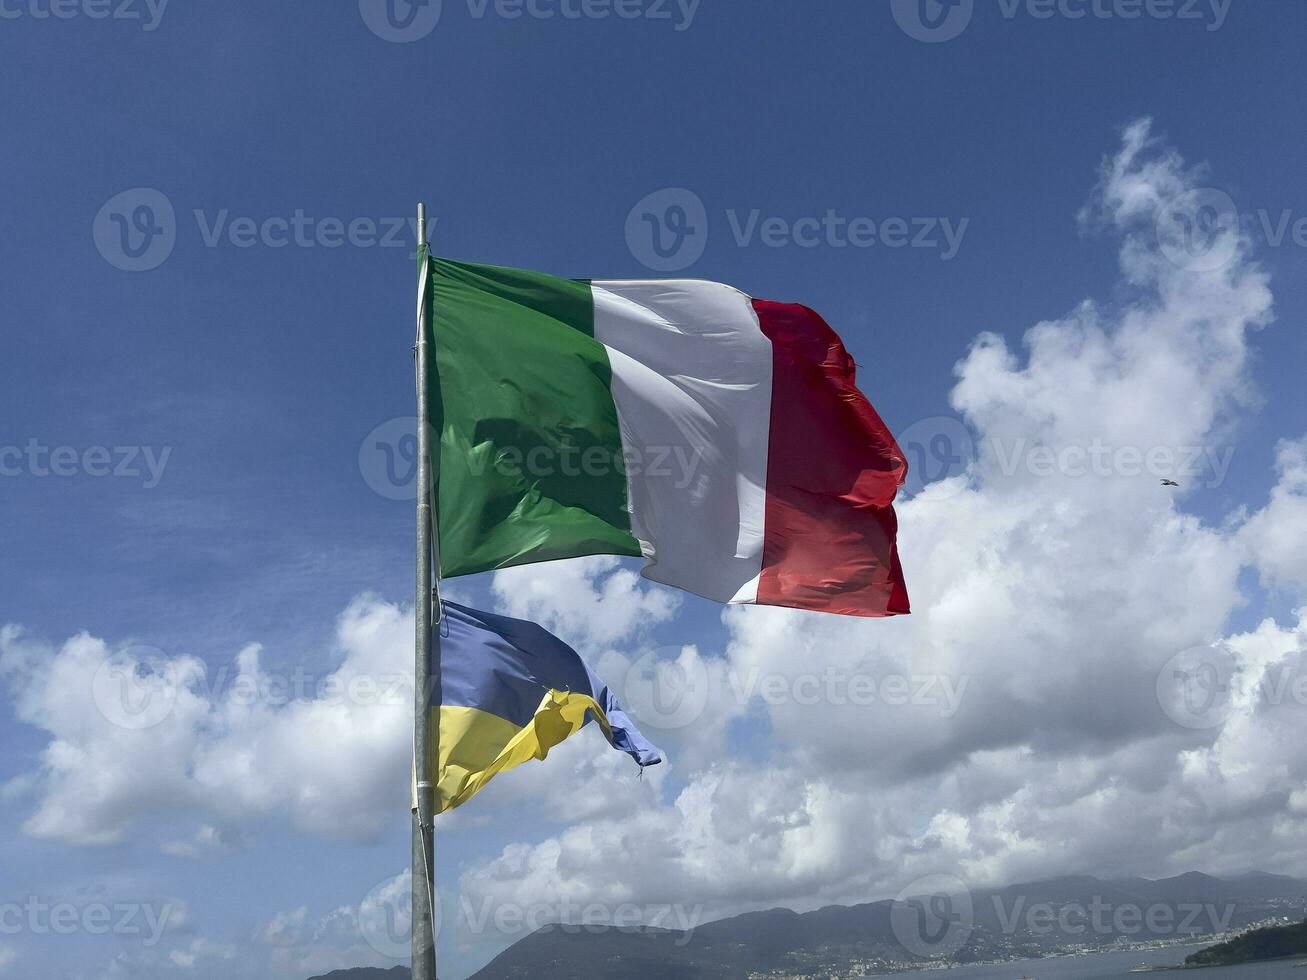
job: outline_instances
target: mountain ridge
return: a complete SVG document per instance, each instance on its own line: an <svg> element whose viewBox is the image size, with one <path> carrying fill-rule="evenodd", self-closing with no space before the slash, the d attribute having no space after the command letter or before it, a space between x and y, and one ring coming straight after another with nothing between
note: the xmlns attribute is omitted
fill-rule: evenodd
<svg viewBox="0 0 1307 980"><path fill-rule="evenodd" d="M684 931L638 927L602 930L557 924L548 925L518 940L473 974L471 980L571 980L577 977L611 980L743 980L753 973L769 973L777 978L838 969L855 963L888 971L941 960L908 952L896 936L892 913L896 902L886 899L850 905L828 905L803 913L782 906L730 916ZM1255 871L1227 878L1194 871L1166 878L1127 877L1104 879L1089 875L1065 875L1024 883L970 891L966 942L947 952L950 962L1041 956L1057 950L1098 948L1123 939L1152 942L1223 933L1226 929L1243 928L1291 909L1307 916L1307 880ZM1157 928L1132 927L1095 932L1093 914L1115 923L1113 916L1121 908L1170 912ZM1071 913L1071 921L1092 923L1088 930L1041 934L1035 912L1052 922ZM344 972L313 980L408 980L403 967L386 973L370 974Z"/></svg>

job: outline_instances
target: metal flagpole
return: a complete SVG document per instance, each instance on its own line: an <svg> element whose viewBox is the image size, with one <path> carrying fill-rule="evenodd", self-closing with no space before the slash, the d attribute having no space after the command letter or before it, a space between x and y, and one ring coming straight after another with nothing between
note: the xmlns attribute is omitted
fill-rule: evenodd
<svg viewBox="0 0 1307 980"><path fill-rule="evenodd" d="M424 263L418 294L418 329L416 350L418 464L415 632L415 720L414 731L415 793L413 818L411 922L412 980L436 980L435 932L434 789L432 781L432 761L438 758L438 725L432 725L431 710L433 689L440 680L440 640L434 625L435 582L432 575L438 575L438 543L435 514L432 506L433 466L428 397L429 350L427 341L430 333L427 270ZM418 204L418 242L421 253L427 244L425 204Z"/></svg>

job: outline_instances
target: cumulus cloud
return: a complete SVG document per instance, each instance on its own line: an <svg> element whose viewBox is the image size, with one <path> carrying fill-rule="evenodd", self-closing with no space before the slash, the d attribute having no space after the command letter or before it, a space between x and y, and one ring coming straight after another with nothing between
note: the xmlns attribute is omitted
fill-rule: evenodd
<svg viewBox="0 0 1307 980"><path fill-rule="evenodd" d="M188 836L159 843L169 857L197 858L239 845L265 817L285 814L300 829L340 838L371 839L406 809L412 734L412 610L365 595L350 605L338 620L333 665L321 671L269 669L257 643L242 649L230 664L213 667L196 658L79 634L57 647L31 637L14 624L0 628L0 676L13 696L18 718L51 734L37 769L13 779L5 788L10 798L35 801L23 828L32 836L80 845L117 844L142 816L172 813L179 820L202 820ZM498 573L494 587L505 611L538 619L581 646L604 677L620 683L637 657L602 645L637 638L672 615L680 600L668 590L646 584L614 559L601 558ZM637 782L638 772L626 757L609 749L595 730L553 751L547 774L526 766L520 779L495 781L478 805L480 813L532 796L546 812L561 818L582 815L615 805L637 807L657 793L667 767ZM441 821L453 827L465 819L460 811Z"/></svg>
<svg viewBox="0 0 1307 980"><path fill-rule="evenodd" d="M279 912L256 931L254 960L263 963L263 970L279 977L300 978L360 966L391 967L409 956L411 876L407 871L382 880L357 906L343 906L315 916L305 907Z"/></svg>
<svg viewBox="0 0 1307 980"><path fill-rule="evenodd" d="M198 858L204 855L218 853L236 846L241 838L230 830L225 831L207 824L200 827L190 839L167 841L160 845L161 852L170 856L185 858Z"/></svg>
<svg viewBox="0 0 1307 980"><path fill-rule="evenodd" d="M492 588L498 602L508 615L536 621L575 645L605 645L669 619L680 605L680 598L674 591L661 587L649 587L631 568L622 568L617 557L599 556L569 561L515 567L495 573Z"/></svg>
<svg viewBox="0 0 1307 980"><path fill-rule="evenodd" d="M229 961L234 959L238 953L234 945L215 943L202 938L196 938L184 947L172 950L169 954L169 962L184 970L191 970L205 961Z"/></svg>
<svg viewBox="0 0 1307 980"><path fill-rule="evenodd" d="M1269 586L1307 591L1307 438L1280 442L1277 454L1278 482L1272 491L1269 503L1249 519L1242 530L1241 538L1264 583Z"/></svg>
<svg viewBox="0 0 1307 980"><path fill-rule="evenodd" d="M239 834L241 828L273 813L287 812L296 827L332 836L363 838L377 834L390 814L404 813L411 756L412 676L412 613L373 598L362 598L343 613L337 627L337 666L321 673L265 670L259 646L242 649L232 666L211 672L201 660L134 647L112 648L104 641L82 633L56 648L29 638L13 625L0 629L0 674L14 694L19 719L51 733L38 770L21 779L17 791L36 797L36 806L24 829L33 836L76 844L110 844L119 841L138 818L147 813L200 813L209 820L193 840L164 844L169 853L191 856Z"/></svg>
<svg viewBox="0 0 1307 980"><path fill-rule="evenodd" d="M133 818L141 812L178 806L198 744L198 728L208 706L192 689L204 675L203 663L192 657L163 658L138 648L122 652L121 669L142 671L144 703L158 705L166 698L170 708L149 733L116 727L101 710L95 695L94 678L105 678L114 655L103 641L81 633L56 650L27 637L15 626L0 628L0 673L15 693L17 718L51 733L51 740L42 754L40 770L22 784L39 796L36 812L26 821L25 830L34 836L100 845L117 841Z"/></svg>

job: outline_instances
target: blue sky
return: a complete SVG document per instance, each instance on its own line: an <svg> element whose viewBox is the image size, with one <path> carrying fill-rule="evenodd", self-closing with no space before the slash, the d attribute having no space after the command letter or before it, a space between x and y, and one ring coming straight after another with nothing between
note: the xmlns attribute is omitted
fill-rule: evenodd
<svg viewBox="0 0 1307 980"><path fill-rule="evenodd" d="M332 932L333 910L354 908L407 862L403 772L390 815L331 823L332 799L217 802L155 784L133 804L92 794L121 832L91 847L78 820L31 821L50 800L49 747L95 734L52 717L31 677L82 631L112 650L135 644L206 663L210 681L255 642L267 669L322 678L393 626L383 611L412 601L412 503L388 498L369 433L393 440L412 410L413 243L410 216L426 200L437 253L585 278L656 277L631 211L652 194L655 211L690 202L700 256L678 272L818 307L858 360L863 388L911 453L965 424L978 439L1009 424L993 393L954 394L955 366L989 330L1020 360L1025 331L1096 299L1104 320L1126 322L1148 288L1122 270L1121 242L1140 232L1127 208L1093 203L1103 160L1121 152L1125 127L1150 116L1152 137L1189 161L1140 178L1224 192L1243 216L1247 253L1233 264L1268 276L1275 317L1253 312L1237 380L1201 371L1166 395L1178 411L1211 397L1212 415L1180 428L1214 449L1235 448L1227 474L1151 506L1214 535L1213 548L1254 552L1233 566L1210 630L1247 631L1269 616L1289 631L1301 594L1288 556L1269 568L1251 542L1220 535L1269 502L1280 440L1301 438L1307 252L1291 228L1307 215L1296 132L1305 94L1299 65L1307 13L1282 3L1151 5L1137 18L1130 2L962 4L934 37L908 3L631 0L628 18L557 0L522 9L454 0L416 10L415 28L388 28L381 2L71 3L51 17L49 0L0 0L0 63L5 85L0 151L9 192L0 197L6 328L0 333L0 446L15 450L0 458L0 624L15 624L0 715L0 900L185 906L165 936L54 934L29 924L0 936L0 977L300 976L378 951ZM594 562L575 576L457 582L458 596L535 614L596 659L691 643L718 665L751 635L708 602L621 580ZM555 842L602 816L539 809L526 791L506 791L441 834L440 888L450 904L494 880L530 883ZM637 868L574 893L610 903L706 902L711 912L892 894L913 875L885 868L863 881L804 874L695 896ZM702 743L704 756L634 790L630 771L587 772L607 794L649 793L690 822L696 772L796 758L777 718L755 703ZM739 235L752 213L761 222L872 219L883 236L901 219L920 246ZM1052 755L1098 735L1032 727L1033 735L941 734L937 756L1029 744ZM451 975L468 973L516 935L458 937L441 935ZM1056 624L1083 652L1103 614L1077 609ZM952 855L976 881L1038 868ZM923 611L942 599L933 573L913 587L914 544L904 543L909 586ZM959 801L925 807L920 826L981 818ZM1163 873L1200 860L1180 846L1152 867L1061 869ZM905 782L870 765L847 776L862 787ZM358 640L341 640L338 622L350 607L365 624ZM252 765L277 769L266 742L253 742ZM1307 871L1301 851L1258 855ZM1161 622L1186 596L1173 594L1147 615ZM1097 591L1093 567L1067 590ZM646 614L632 620L611 608L627 601ZM926 479L963 477L965 460ZM1103 547L1129 563L1129 541ZM298 214L309 247L287 231ZM1287 820L1299 790L1283 787Z"/></svg>

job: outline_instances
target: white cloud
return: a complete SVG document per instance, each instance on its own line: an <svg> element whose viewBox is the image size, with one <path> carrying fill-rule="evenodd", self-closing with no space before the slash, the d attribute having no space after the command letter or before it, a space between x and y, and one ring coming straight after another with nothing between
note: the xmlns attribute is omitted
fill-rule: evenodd
<svg viewBox="0 0 1307 980"><path fill-rule="evenodd" d="M669 589L644 583L635 571L621 567L618 558L600 556L568 561L519 566L494 573L493 590L504 611L511 616L536 621L573 645L605 645L669 619L680 605L680 595Z"/></svg>
<svg viewBox="0 0 1307 980"><path fill-rule="evenodd" d="M256 943L267 952L265 972L270 969L274 975L299 980L306 976L324 974L343 969L362 966L392 967L408 954L410 874L406 872L383 880L356 906L339 907L314 918L306 907L280 912L256 931Z"/></svg>
<svg viewBox="0 0 1307 980"><path fill-rule="evenodd" d="M24 829L33 836L81 845L116 844L142 816L173 812L180 820L199 815L204 821L190 838L163 840L159 846L170 857L197 858L240 844L262 819L285 812L298 828L335 837L370 839L407 810L412 728L412 612L371 597L361 597L345 610L337 625L335 666L319 673L267 669L260 646L243 648L230 667L209 668L198 659L135 646L119 648L83 633L56 647L31 639L13 624L0 629L0 675L13 694L19 719L51 733L39 768L8 783L7 796L36 801ZM581 644L611 642L669 618L679 599L664 589L645 584L614 560L594 559L550 573L535 569L496 584L511 612L534 614ZM595 730L553 751L547 773L524 766L521 778L495 780L478 805L479 812L532 795L554 815L575 815L578 791L588 807L639 806L666 777L664 766L639 783L629 758L609 750ZM591 662L615 671L620 682L628 662L620 653L592 653ZM572 779L559 780L560 768L572 770ZM444 823L466 821L461 810Z"/></svg>
<svg viewBox="0 0 1307 980"><path fill-rule="evenodd" d="M1269 503L1248 520L1242 531L1241 537L1265 584L1271 586L1307 590L1307 438L1296 441L1282 441L1278 448L1277 457L1279 481L1272 491Z"/></svg>
<svg viewBox="0 0 1307 980"><path fill-rule="evenodd" d="M196 965L208 960L228 961L236 958L237 950L233 945L214 943L202 938L196 938L188 946L170 951L169 962L184 970L192 970Z"/></svg>
<svg viewBox="0 0 1307 980"><path fill-rule="evenodd" d="M16 709L19 719L51 733L36 782L26 783L40 795L38 808L24 826L34 836L101 844L117 841L126 825L139 813L184 805L187 801L187 773L198 745L197 727L208 709L205 701L191 690L203 675L202 662L182 656L166 661L171 674L165 682L172 710L150 733L116 728L97 705L93 681L112 657L107 644L84 633L70 639L57 651L28 639L15 626L0 628L0 673L17 693ZM146 656L130 655L130 665L144 667Z"/></svg>
<svg viewBox="0 0 1307 980"><path fill-rule="evenodd" d="M303 934L309 911L307 907L300 907L296 909L277 913L260 931L260 940L267 945L277 947L287 947L299 944L303 938Z"/></svg>
<svg viewBox="0 0 1307 980"><path fill-rule="evenodd" d="M160 845L160 851L169 856L185 858L197 858L231 848L235 842L232 838L232 834L207 824L200 827L191 839L167 841Z"/></svg>
<svg viewBox="0 0 1307 980"><path fill-rule="evenodd" d="M33 836L78 844L117 843L141 815L172 811L206 813L218 829L209 837L221 839L274 812L288 811L296 827L332 836L367 837L377 834L389 816L405 812L411 755L412 681L412 617L397 606L364 597L348 607L338 624L339 665L317 676L296 670L280 673L263 669L259 647L249 646L238 655L234 671L209 672L201 661L187 656L143 655L138 648L114 651L103 641L82 633L56 649L29 639L13 626L0 630L0 672L15 695L19 718L51 733L38 772L25 777L18 788L37 797L36 809L24 827ZM165 844L170 853L189 854L212 842L202 830L199 841Z"/></svg>

